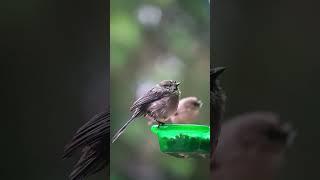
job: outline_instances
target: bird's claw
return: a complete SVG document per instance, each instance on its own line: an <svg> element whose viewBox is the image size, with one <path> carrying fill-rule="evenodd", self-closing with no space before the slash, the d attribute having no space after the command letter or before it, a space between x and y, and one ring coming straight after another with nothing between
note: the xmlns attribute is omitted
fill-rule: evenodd
<svg viewBox="0 0 320 180"><path fill-rule="evenodd" d="M158 122L158 129L161 125L162 126L166 123L160 122Z"/></svg>

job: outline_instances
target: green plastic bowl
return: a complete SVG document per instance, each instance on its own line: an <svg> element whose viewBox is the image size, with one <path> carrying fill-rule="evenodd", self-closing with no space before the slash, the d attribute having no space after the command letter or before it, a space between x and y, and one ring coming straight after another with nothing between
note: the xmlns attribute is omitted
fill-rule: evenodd
<svg viewBox="0 0 320 180"><path fill-rule="evenodd" d="M210 154L210 126L191 124L166 124L158 127L158 125L153 125L150 130L159 137L158 138L160 149L163 152L170 155L181 158L198 157L208 158Z"/></svg>

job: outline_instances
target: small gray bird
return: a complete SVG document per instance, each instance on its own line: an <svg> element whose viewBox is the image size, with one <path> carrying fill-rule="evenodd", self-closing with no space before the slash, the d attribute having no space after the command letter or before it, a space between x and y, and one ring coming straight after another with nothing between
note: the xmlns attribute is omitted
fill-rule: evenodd
<svg viewBox="0 0 320 180"><path fill-rule="evenodd" d="M180 100L179 103L177 110L174 114L169 117L168 121L170 121L173 123L184 123L182 124L190 123L195 120L198 117L199 111L202 106L202 102L196 97L187 97Z"/></svg>
<svg viewBox="0 0 320 180"><path fill-rule="evenodd" d="M171 80L163 80L144 95L138 99L134 102L130 109L133 113L131 117L118 131L114 136L111 143L114 143L132 121L138 117L147 116L157 122L159 125L164 124L168 117L175 113L177 109L179 101L180 91L178 87L181 83Z"/></svg>
<svg viewBox="0 0 320 180"><path fill-rule="evenodd" d="M222 125L220 137L215 156L216 155L213 165L211 180L272 180L276 175L278 170L281 165L284 158L284 154L287 148L293 141L295 133L290 125L279 120L278 116L270 112L256 112L252 113L247 113L236 117L226 122Z"/></svg>

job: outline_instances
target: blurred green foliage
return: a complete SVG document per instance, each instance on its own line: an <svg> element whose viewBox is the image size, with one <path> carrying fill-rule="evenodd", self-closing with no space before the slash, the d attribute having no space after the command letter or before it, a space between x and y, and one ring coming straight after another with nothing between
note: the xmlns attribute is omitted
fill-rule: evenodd
<svg viewBox="0 0 320 180"><path fill-rule="evenodd" d="M133 101L145 91L163 79L173 79L181 82L181 97L192 96L197 96L204 104L196 124L209 124L209 82L210 30L208 4L202 1L182 0L134 0L130 1L120 0L111 0L110 32L111 80L110 86L111 92L111 102L112 135L127 121L131 114L129 108ZM129 126L125 133L111 147L111 180L140 179L182 179L209 178L209 161L205 159L179 159L160 152L156 136L151 133L150 128L144 118L140 118Z"/></svg>

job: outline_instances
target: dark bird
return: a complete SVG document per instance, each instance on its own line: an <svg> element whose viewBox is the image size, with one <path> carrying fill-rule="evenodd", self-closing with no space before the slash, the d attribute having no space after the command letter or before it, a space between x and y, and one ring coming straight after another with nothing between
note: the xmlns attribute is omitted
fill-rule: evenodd
<svg viewBox="0 0 320 180"><path fill-rule="evenodd" d="M179 102L177 110L174 114L169 117L168 121L172 122L173 123L180 123L185 124L193 122L198 116L200 109L202 106L202 102L196 97L188 97L181 99Z"/></svg>
<svg viewBox="0 0 320 180"><path fill-rule="evenodd" d="M114 143L132 121L138 117L144 116L148 116L148 118L151 118L159 124L163 124L167 119L171 115L176 112L179 101L180 92L178 87L180 83L172 80L163 80L144 95L138 99L134 102L130 109L133 113L130 119L122 126L114 136L111 143Z"/></svg>
<svg viewBox="0 0 320 180"><path fill-rule="evenodd" d="M70 143L67 145L65 147L63 158L67 158L73 155L76 151L81 150L82 155L77 163L75 164L74 169L69 176L71 180L81 180L88 176L93 174L105 168L109 163L109 158L110 130L110 115L109 111L107 111L96 115L80 128L74 135Z"/></svg>
<svg viewBox="0 0 320 180"><path fill-rule="evenodd" d="M212 127L210 130L210 134L212 138L210 139L212 148L211 151L211 162L213 162L214 156L214 154L218 141L220 129L220 123L223 117L226 97L218 79L219 75L221 75L225 69L224 67L218 67L210 70L210 113L211 111L210 118L210 126Z"/></svg>
<svg viewBox="0 0 320 180"><path fill-rule="evenodd" d="M288 145L292 144L295 134L295 133L290 124L280 121L276 114L269 112L255 112L253 113L247 113L236 117L226 122L222 125L220 137L215 156L216 155L213 167L212 180L272 180L276 176L277 172L281 166L284 159L284 153L286 152Z"/></svg>

